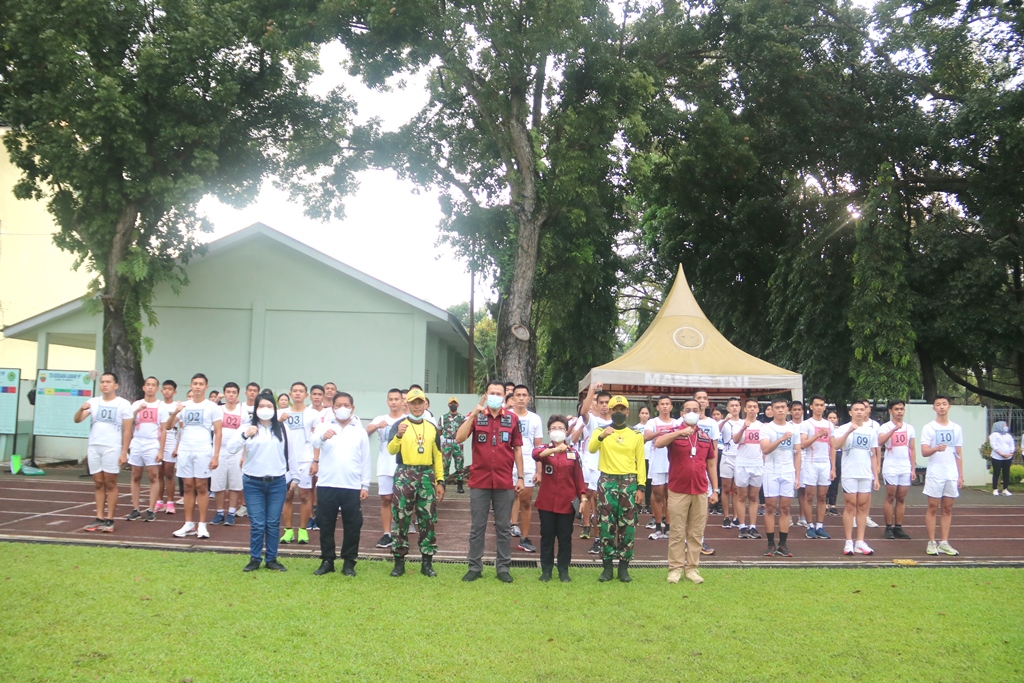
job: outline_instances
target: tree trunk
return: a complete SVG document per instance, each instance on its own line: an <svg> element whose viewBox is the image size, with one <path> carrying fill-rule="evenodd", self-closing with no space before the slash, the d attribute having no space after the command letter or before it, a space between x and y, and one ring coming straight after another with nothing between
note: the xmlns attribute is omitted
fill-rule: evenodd
<svg viewBox="0 0 1024 683"><path fill-rule="evenodd" d="M531 318L541 222L536 216L519 222L517 235L518 246L508 293L503 300L497 323L497 361L502 381L520 383L532 388L534 384L535 372L533 353L534 346L529 339L524 341L513 335L513 328L520 326L529 331L532 339Z"/></svg>
<svg viewBox="0 0 1024 683"><path fill-rule="evenodd" d="M918 344L917 349L921 371L923 387L924 398L926 402L932 403L937 393L937 383L934 364L928 351Z"/></svg>
<svg viewBox="0 0 1024 683"><path fill-rule="evenodd" d="M103 277L105 285L102 296L104 320L103 335L104 372L112 372L117 376L120 396L132 401L142 398L141 342L139 333L134 328L133 322L140 313L138 299L129 292L132 284L117 273L117 267L127 255L135 236L135 228L138 217L138 207L130 204L124 208L115 227L115 233Z"/></svg>

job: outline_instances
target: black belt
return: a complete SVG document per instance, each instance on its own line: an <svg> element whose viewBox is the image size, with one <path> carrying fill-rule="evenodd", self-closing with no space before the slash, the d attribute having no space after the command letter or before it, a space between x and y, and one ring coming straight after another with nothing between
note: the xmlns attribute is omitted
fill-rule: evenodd
<svg viewBox="0 0 1024 683"><path fill-rule="evenodd" d="M244 474L243 476L248 479L254 481L266 483L271 483L280 480L284 479L285 475L269 476L265 476L261 477Z"/></svg>

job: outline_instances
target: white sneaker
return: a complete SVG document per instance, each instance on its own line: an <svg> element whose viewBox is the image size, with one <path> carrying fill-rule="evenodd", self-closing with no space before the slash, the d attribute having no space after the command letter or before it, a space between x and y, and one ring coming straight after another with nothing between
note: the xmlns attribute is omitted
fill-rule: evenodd
<svg viewBox="0 0 1024 683"><path fill-rule="evenodd" d="M863 541L858 541L855 545L854 549L854 553L859 554L872 555L874 551Z"/></svg>
<svg viewBox="0 0 1024 683"><path fill-rule="evenodd" d="M953 556L959 555L959 552L952 547L947 541L942 541L937 545L937 550L948 555Z"/></svg>
<svg viewBox="0 0 1024 683"><path fill-rule="evenodd" d="M667 582L673 584L678 584L683 574L683 569L678 569L673 569L668 573Z"/></svg>
<svg viewBox="0 0 1024 683"><path fill-rule="evenodd" d="M664 534L659 530L656 530L647 537L651 540L660 540L668 538L668 536Z"/></svg>
<svg viewBox="0 0 1024 683"><path fill-rule="evenodd" d="M247 517L248 515L247 508L244 504L237 509L236 516L241 517Z"/></svg>
<svg viewBox="0 0 1024 683"><path fill-rule="evenodd" d="M172 534L172 535L176 537L183 538L192 535L196 535L196 528L195 523L191 522L186 522L183 526Z"/></svg>
<svg viewBox="0 0 1024 683"><path fill-rule="evenodd" d="M208 531L206 523L199 523L197 533L197 538L210 538L210 535Z"/></svg>
<svg viewBox="0 0 1024 683"><path fill-rule="evenodd" d="M876 522L875 523L869 515L867 518L866 516L866 526L869 528L876 528L879 526Z"/></svg>
<svg viewBox="0 0 1024 683"><path fill-rule="evenodd" d="M808 523L805 518L802 517L801 516L795 526L797 526L807 528L809 527Z"/></svg>
<svg viewBox="0 0 1024 683"><path fill-rule="evenodd" d="M1002 495L1005 496L1012 496L1013 494L1008 490L1004 489L1002 492Z"/></svg>
<svg viewBox="0 0 1024 683"><path fill-rule="evenodd" d="M511 524L511 537L521 537L521 530L519 524Z"/></svg>
<svg viewBox="0 0 1024 683"><path fill-rule="evenodd" d="M657 528L657 523L652 519L646 525L647 530L648 529L652 529L653 530Z"/></svg>
<svg viewBox="0 0 1024 683"><path fill-rule="evenodd" d="M1000 495L1000 491L998 489L994 489L992 493L994 497L995 496L999 496Z"/></svg>
<svg viewBox="0 0 1024 683"><path fill-rule="evenodd" d="M926 554L931 555L938 555L938 544L934 541L928 541L926 548Z"/></svg>
<svg viewBox="0 0 1024 683"><path fill-rule="evenodd" d="M854 541L846 541L844 547L844 555L854 555Z"/></svg>

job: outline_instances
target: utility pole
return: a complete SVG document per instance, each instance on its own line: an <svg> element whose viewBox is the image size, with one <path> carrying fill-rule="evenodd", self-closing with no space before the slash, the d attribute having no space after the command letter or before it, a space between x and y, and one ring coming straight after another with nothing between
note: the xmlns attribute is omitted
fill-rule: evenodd
<svg viewBox="0 0 1024 683"><path fill-rule="evenodd" d="M474 301L475 279L475 271L472 263L470 267L471 281L471 286L469 302L469 338L468 361L469 365L468 370L468 393L472 394L475 393L475 363L474 359L475 341L475 318Z"/></svg>

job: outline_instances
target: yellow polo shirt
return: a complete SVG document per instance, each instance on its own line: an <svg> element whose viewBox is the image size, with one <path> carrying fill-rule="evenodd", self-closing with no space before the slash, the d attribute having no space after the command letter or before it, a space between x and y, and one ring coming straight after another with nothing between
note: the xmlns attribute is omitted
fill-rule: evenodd
<svg viewBox="0 0 1024 683"><path fill-rule="evenodd" d="M434 470L435 482L444 482L443 461L439 433L435 426L425 418L419 423L411 422L406 417L407 428L403 437L398 436L398 426L402 421L396 422L391 428L392 437L387 445L388 454L395 455L401 454L402 463L415 466L432 465ZM418 452L421 443L424 449L423 453Z"/></svg>
<svg viewBox="0 0 1024 683"><path fill-rule="evenodd" d="M604 430L594 430L588 445L589 452L594 453L600 452L599 461L599 470L603 473L616 475L637 474L638 483L642 484L646 482L646 466L644 456L644 444L643 437L628 426L621 429L617 429L609 436L602 441L598 439Z"/></svg>

